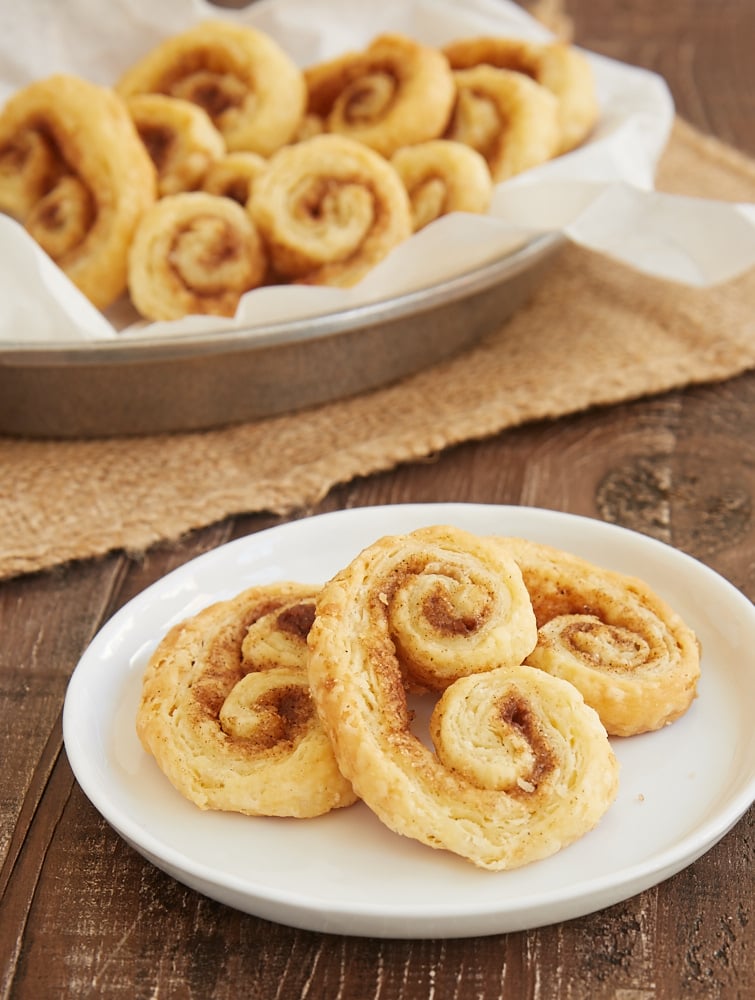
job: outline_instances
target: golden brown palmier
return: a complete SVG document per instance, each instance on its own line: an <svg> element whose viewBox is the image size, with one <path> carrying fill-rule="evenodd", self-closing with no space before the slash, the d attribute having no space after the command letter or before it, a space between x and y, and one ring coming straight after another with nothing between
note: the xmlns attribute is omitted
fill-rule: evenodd
<svg viewBox="0 0 755 1000"><path fill-rule="evenodd" d="M228 150L248 150L267 156L292 139L305 110L306 88L302 72L278 44L268 35L251 27L224 21L208 20L161 42L124 73L117 84L117 91L126 98L136 94L157 92L191 101L203 107L223 136Z"/></svg>
<svg viewBox="0 0 755 1000"><path fill-rule="evenodd" d="M172 320L191 314L233 316L243 293L262 284L266 274L267 260L264 247L254 224L245 209L230 199L198 191L163 197L144 215L135 234L129 255L129 289L133 303L141 315L152 320Z"/></svg>
<svg viewBox="0 0 755 1000"><path fill-rule="evenodd" d="M462 143L439 139L400 148L391 158L391 163L399 174L409 195L412 212L413 230L417 231L436 219L455 211L485 214L489 208L493 190L493 182L485 159L477 151Z"/></svg>
<svg viewBox="0 0 755 1000"><path fill-rule="evenodd" d="M237 151L224 156L210 165L203 179L201 188L208 193L230 198L245 207L250 198L254 180L263 171L267 164L266 158L250 152Z"/></svg>
<svg viewBox="0 0 755 1000"><path fill-rule="evenodd" d="M454 71L457 94L453 113L444 137L468 144L484 157L494 181L500 182L550 160L557 151L559 135L556 100L550 92L522 74L481 64L470 69Z"/></svg>
<svg viewBox="0 0 755 1000"><path fill-rule="evenodd" d="M353 285L413 231L408 196L399 176L390 163L367 146L344 136L325 134L285 147L271 157L265 170L256 177L248 208L265 241L274 270L285 279L302 283L344 286Z"/></svg>
<svg viewBox="0 0 755 1000"><path fill-rule="evenodd" d="M314 614L315 589L298 583L278 583L250 588L232 599L218 602L171 629L154 652L145 670L137 721L139 739L177 790L202 809L228 810L253 815L311 817L356 801L350 785L341 775L311 700L306 671L306 636Z"/></svg>
<svg viewBox="0 0 755 1000"><path fill-rule="evenodd" d="M0 209L15 216L80 290L100 309L109 306L126 289L128 249L136 226L156 196L156 172L123 102L111 91L74 76L58 74L31 84L12 95L0 114Z"/></svg>
<svg viewBox="0 0 755 1000"><path fill-rule="evenodd" d="M317 599L315 620L309 634L309 675L312 694L343 774L350 779L356 792L390 829L435 848L447 849L486 869L511 869L548 856L594 827L616 795L618 767L603 726L574 686L518 662L534 640L532 609L515 563L496 544L452 528L439 526L376 541L324 586ZM404 681L407 670L444 688L430 721L435 753L412 731Z"/></svg>
<svg viewBox="0 0 755 1000"><path fill-rule="evenodd" d="M385 34L377 37L363 50L346 53L332 60L309 67L304 71L309 95L308 112L315 120L320 119L324 131L335 132L364 143L387 157L403 146L439 137L446 126L454 98L454 84L447 60L439 51L399 34Z"/></svg>
<svg viewBox="0 0 755 1000"><path fill-rule="evenodd" d="M211 165L225 155L225 141L204 110L194 103L161 94L139 94L127 99L129 112L157 170L158 178L158 195L163 196L197 189Z"/></svg>
<svg viewBox="0 0 755 1000"><path fill-rule="evenodd" d="M25 127L15 136L6 137L5 144L0 151L0 211L22 222L27 217L37 202L50 192L67 170L54 140L43 131Z"/></svg>
<svg viewBox="0 0 755 1000"><path fill-rule="evenodd" d="M532 602L539 628L537 645L525 662L572 682L597 712L610 735L627 736L658 729L685 713L695 698L700 671L700 646L693 631L659 595L638 578L606 570L578 557L549 546L522 539L504 539L504 548L517 559Z"/></svg>
<svg viewBox="0 0 755 1000"><path fill-rule="evenodd" d="M453 69L467 69L484 64L521 73L529 77L553 93L558 103L559 137L557 153L566 152L583 142L598 120L599 108L592 70L587 58L571 45L561 42L542 43L504 37L485 36L459 39L445 46L443 50Z"/></svg>

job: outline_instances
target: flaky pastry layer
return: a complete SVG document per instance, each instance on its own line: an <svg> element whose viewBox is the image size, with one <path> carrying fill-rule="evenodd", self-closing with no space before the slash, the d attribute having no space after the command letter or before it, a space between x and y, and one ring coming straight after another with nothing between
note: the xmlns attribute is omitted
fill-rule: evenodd
<svg viewBox="0 0 755 1000"><path fill-rule="evenodd" d="M217 20L206 20L163 41L147 52L122 75L115 88L125 98L144 93L161 93L196 103L206 111L224 138L228 150L246 149L267 156L292 139L305 111L306 89L302 73L294 62L270 36L248 26Z"/></svg>
<svg viewBox="0 0 755 1000"><path fill-rule="evenodd" d="M461 70L483 65L514 71L530 78L553 94L558 103L558 116L559 136L556 153L568 152L584 141L598 120L599 110L591 66L584 55L573 46L562 42L535 42L505 37L485 36L459 39L445 46L443 50L454 70Z"/></svg>
<svg viewBox="0 0 755 1000"><path fill-rule="evenodd" d="M135 228L157 194L155 169L123 102L112 91L71 75L57 74L18 90L6 103L0 115L0 210L14 216L72 281L98 308L106 308L126 289L128 252Z"/></svg>
<svg viewBox="0 0 755 1000"><path fill-rule="evenodd" d="M234 598L214 604L174 628L163 638L146 667L136 725L139 739L174 786L200 808L232 811L253 815L306 817L318 815L356 801L351 785L342 777L310 696L306 667L306 637L314 612L315 589L294 582L252 587Z"/></svg>
<svg viewBox="0 0 755 1000"><path fill-rule="evenodd" d="M408 196L399 176L387 160L362 143L340 135L322 134L286 147L271 157L265 169L255 179L247 209L264 238L275 271L284 278L301 283L346 286L352 286L412 232L411 214Z"/></svg>
<svg viewBox="0 0 755 1000"><path fill-rule="evenodd" d="M488 870L513 868L550 855L591 828L609 807L617 788L617 765L602 724L573 685L518 663L535 642L533 612L515 565L491 543L451 527L440 526L382 539L366 549L322 589L309 639L309 674L312 694L341 768L363 800L389 828L435 848L447 849ZM430 723L435 753L412 730L406 694L407 674L444 689Z"/></svg>
<svg viewBox="0 0 755 1000"><path fill-rule="evenodd" d="M493 190L492 178L484 157L470 146L449 140L437 139L398 149L391 158L391 162L401 177L410 199L413 228L416 232L436 219L452 212L486 213L489 208Z"/></svg>
<svg viewBox="0 0 755 1000"><path fill-rule="evenodd" d="M154 320L176 319L188 314L233 316L242 295L263 282L267 269L267 255L258 231L245 209L229 198L196 191L167 196L158 200L144 215L135 233L129 253L128 285L133 302L142 315Z"/></svg>
<svg viewBox="0 0 755 1000"><path fill-rule="evenodd" d="M454 82L447 60L441 52L398 33L378 35L365 49L345 53L331 60L308 67L305 72L308 94L308 121L306 128L311 134L318 126L325 131L341 134L364 143L388 158L399 148L440 137L447 124L454 98Z"/></svg>
<svg viewBox="0 0 755 1000"><path fill-rule="evenodd" d="M523 539L501 539L504 549L517 560L530 595L539 627L537 644L525 662L572 682L598 714L611 735L628 736L661 728L684 714L696 696L700 669L700 645L694 633L671 607L642 580L604 569L560 549Z"/></svg>
<svg viewBox="0 0 755 1000"><path fill-rule="evenodd" d="M224 139L204 110L194 103L160 94L140 94L127 99L127 106L139 134L155 166L158 176L158 196L164 196L197 189L211 165L226 154Z"/></svg>

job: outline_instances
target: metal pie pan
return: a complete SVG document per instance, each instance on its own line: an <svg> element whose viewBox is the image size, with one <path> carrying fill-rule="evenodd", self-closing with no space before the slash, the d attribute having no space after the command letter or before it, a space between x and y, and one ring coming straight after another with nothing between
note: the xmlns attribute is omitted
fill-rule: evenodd
<svg viewBox="0 0 755 1000"><path fill-rule="evenodd" d="M368 391L409 375L463 351L506 322L532 295L564 242L559 236L545 235L496 260L422 290L343 311L266 326L153 340L127 338L75 345L0 345L0 433L17 436L62 438L115 436L201 430L291 412Z"/></svg>

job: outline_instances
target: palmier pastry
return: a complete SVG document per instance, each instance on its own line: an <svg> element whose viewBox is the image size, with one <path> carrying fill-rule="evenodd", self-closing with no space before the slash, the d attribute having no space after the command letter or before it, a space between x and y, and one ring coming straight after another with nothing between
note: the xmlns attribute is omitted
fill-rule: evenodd
<svg viewBox="0 0 755 1000"><path fill-rule="evenodd" d="M123 97L155 92L192 101L204 108L224 137L228 150L249 150L266 156L292 139L305 110L306 88L301 70L271 37L250 27L212 19L197 25L160 43L127 71L117 83L117 89Z"/></svg>
<svg viewBox="0 0 755 1000"><path fill-rule="evenodd" d="M336 132L362 142L389 158L401 146L439 137L446 126L454 98L454 84L447 60L439 51L399 34L386 34L378 37L364 50L347 53L327 62L307 68L305 74L309 97L307 113L321 120L325 131Z"/></svg>
<svg viewBox="0 0 755 1000"><path fill-rule="evenodd" d="M353 285L413 231L408 196L399 176L389 162L362 143L340 135L320 135L284 148L271 157L265 170L256 178L248 208L264 239L275 271L284 278L302 283L344 286Z"/></svg>
<svg viewBox="0 0 755 1000"><path fill-rule="evenodd" d="M73 76L57 75L35 82L11 96L0 114L0 209L15 216L68 277L98 308L106 308L126 289L127 253L136 225L156 196L156 172L123 102L109 90Z"/></svg>
<svg viewBox="0 0 755 1000"><path fill-rule="evenodd" d="M532 602L539 628L537 645L525 662L572 682L597 712L610 735L627 736L657 729L683 715L695 697L700 670L700 646L693 632L673 609L641 580L604 569L558 549L522 539L504 539L505 549L517 559Z"/></svg>
<svg viewBox="0 0 755 1000"><path fill-rule="evenodd" d="M599 109L591 67L584 55L571 46L561 42L541 43L501 37L477 37L456 40L443 49L453 69L467 69L484 64L525 74L553 93L558 102L559 138L558 153L566 152L583 142L598 119Z"/></svg>
<svg viewBox="0 0 755 1000"><path fill-rule="evenodd" d="M134 306L143 317L153 320L172 320L191 314L233 316L243 293L262 284L266 274L266 254L257 229L245 209L230 199L198 191L167 196L157 201L143 217L135 234L129 255L129 289Z"/></svg>
<svg viewBox="0 0 755 1000"><path fill-rule="evenodd" d="M457 95L451 119L444 137L468 144L485 158L493 179L497 183L545 162L553 157L558 150L559 132L556 100L549 91L522 74L485 65L454 72Z"/></svg>
<svg viewBox="0 0 755 1000"><path fill-rule="evenodd" d="M414 232L436 219L454 211L484 213L489 209L493 188L492 179L485 159L477 151L462 143L439 139L399 149L391 159L409 194Z"/></svg>
<svg viewBox="0 0 755 1000"><path fill-rule="evenodd" d="M159 94L140 94L127 99L127 106L139 133L155 165L158 175L158 194L163 196L197 189L211 164L221 158L226 152L224 139L205 111L195 103Z"/></svg>
<svg viewBox="0 0 755 1000"><path fill-rule="evenodd" d="M375 542L325 585L317 599L315 620L309 634L309 675L312 694L342 771L362 799L390 829L435 848L447 849L486 869L514 868L550 855L589 830L605 812L617 789L617 764L601 722L573 685L517 662L533 640L531 610L514 565L496 546L456 529L437 527ZM423 678L438 679L445 689L433 711L430 727L435 753L412 731L404 681L407 658Z"/></svg>
<svg viewBox="0 0 755 1000"><path fill-rule="evenodd" d="M6 138L4 147L0 150L0 211L20 221L24 220L39 201L52 190L66 170L54 140L42 131L24 127L15 137ZM4 123L0 117L0 129Z"/></svg>
<svg viewBox="0 0 755 1000"><path fill-rule="evenodd" d="M246 206L250 198L254 180L267 165L267 160L256 153L237 151L224 156L210 165L202 181L201 189L209 193L231 198L242 206Z"/></svg>
<svg viewBox="0 0 755 1000"><path fill-rule="evenodd" d="M388 536L375 542L335 578L328 592L355 600L348 612L349 620L357 618L369 627L365 639L371 649L374 639L379 650L388 642L399 661L404 678L427 689L442 690L460 677L508 664L520 664L536 643L536 625L531 603L516 562L496 545L460 529L438 526L398 536Z"/></svg>
<svg viewBox="0 0 755 1000"><path fill-rule="evenodd" d="M232 811L253 815L304 817L315 816L356 801L350 785L339 773L329 742L319 722L309 692L306 668L306 637L314 612L314 589L294 582L252 587L232 599L216 603L172 629L162 640L146 666L136 725L140 741L178 791L201 808Z"/></svg>

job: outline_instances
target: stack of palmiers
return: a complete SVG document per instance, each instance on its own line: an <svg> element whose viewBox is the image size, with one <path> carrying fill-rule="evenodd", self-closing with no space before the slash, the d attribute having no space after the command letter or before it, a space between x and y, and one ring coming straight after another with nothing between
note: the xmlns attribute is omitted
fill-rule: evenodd
<svg viewBox="0 0 755 1000"><path fill-rule="evenodd" d="M669 724L685 712L695 697L700 668L698 641L686 623L641 581L602 569L562 551L520 539L477 536L449 526L435 526L377 540L319 589L290 583L256 587L208 609L174 629L163 639L146 668L137 722L140 740L178 790L200 807L265 815L309 817L362 800L389 829L492 870L511 869L551 855L595 827L613 801L618 789L618 765L608 736L639 734ZM408 697L433 700L429 734L415 733Z"/></svg>
<svg viewBox="0 0 755 1000"><path fill-rule="evenodd" d="M274 40L256 29L224 21L206 21L157 45L108 89L71 76L57 75L17 91L0 114L0 210L15 217L93 303L104 310L126 291L142 316L157 321L192 314L234 315L242 294L261 285L293 282L345 286L354 284L410 234L451 211L486 213L495 184L572 149L587 137L599 114L588 62L570 45L495 38L461 39L441 50L397 34L380 35L364 48L301 70Z"/></svg>

